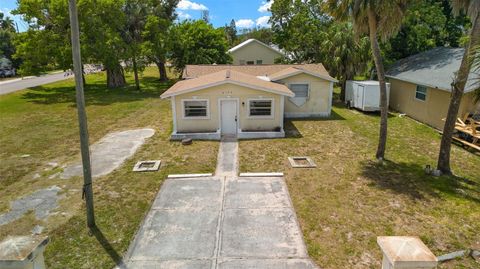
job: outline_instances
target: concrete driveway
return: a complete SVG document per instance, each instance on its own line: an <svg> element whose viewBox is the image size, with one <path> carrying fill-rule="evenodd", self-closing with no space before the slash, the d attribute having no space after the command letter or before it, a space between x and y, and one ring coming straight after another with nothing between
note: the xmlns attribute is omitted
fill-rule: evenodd
<svg viewBox="0 0 480 269"><path fill-rule="evenodd" d="M154 202L125 258L125 264L119 268L194 269L236 269L240 268L283 269L306 269L317 268L309 259L302 236L283 177L236 177L238 150L238 142L229 140L222 142L220 148L216 176L204 178L167 179L163 184Z"/></svg>
<svg viewBox="0 0 480 269"><path fill-rule="evenodd" d="M209 269L214 268L228 269L239 268L294 268L299 269L316 268L309 259L289 196L283 178L242 178L212 177L199 179L169 179L165 181L126 258L127 262L125 268Z"/></svg>

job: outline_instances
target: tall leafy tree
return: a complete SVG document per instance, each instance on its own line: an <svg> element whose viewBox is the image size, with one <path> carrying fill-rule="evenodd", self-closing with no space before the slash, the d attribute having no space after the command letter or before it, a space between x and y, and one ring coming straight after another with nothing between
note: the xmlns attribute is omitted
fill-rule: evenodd
<svg viewBox="0 0 480 269"><path fill-rule="evenodd" d="M272 27L274 43L289 53L293 62L321 62L323 57L318 45L324 40L324 36L320 33L324 33L331 22L326 13L322 11L323 0L312 0L308 1L296 0L276 0L271 7L271 11L272 15L270 19Z"/></svg>
<svg viewBox="0 0 480 269"><path fill-rule="evenodd" d="M142 34L144 30L148 14L149 9L148 4L146 0L126 0L123 10L126 18L124 28L121 34L126 43L128 47L128 52L132 66L134 74L135 85L137 90L140 90L140 84L139 79L138 72L144 68L144 64L140 61L141 57L140 52L141 52L140 48L143 41L143 36Z"/></svg>
<svg viewBox="0 0 480 269"><path fill-rule="evenodd" d="M387 122L388 116L387 95L385 79L385 71L379 43L379 39L385 41L397 33L400 28L403 16L407 7L409 0L328 0L328 5L333 15L339 18L345 18L346 14L350 14L353 20L355 32L360 35L363 34L368 34L374 61L380 86L380 101L381 117L380 124L379 141L376 154L376 158L381 160L384 159L387 139Z"/></svg>
<svg viewBox="0 0 480 269"><path fill-rule="evenodd" d="M176 17L175 10L179 0L166 0L162 1L150 1L149 14L147 17L142 35L144 40L142 44L142 53L150 62L154 62L159 70L160 80L164 81L168 80L165 64L167 57L167 55L171 49L172 45L172 38L170 38L170 29L173 22Z"/></svg>
<svg viewBox="0 0 480 269"><path fill-rule="evenodd" d="M184 21L173 26L172 32L173 44L171 54L171 58L173 65L177 70L182 71L186 64L225 64L231 62L231 58L227 53L228 45L223 29L216 29L210 24L208 24L202 20L198 20L196 21Z"/></svg>
<svg viewBox="0 0 480 269"><path fill-rule="evenodd" d="M229 46L233 46L235 43L237 38L237 34L236 23L234 19L232 19L229 25L226 24L224 28L227 38L229 45Z"/></svg>
<svg viewBox="0 0 480 269"><path fill-rule="evenodd" d="M13 41L16 35L14 21L9 17L0 12L0 59L4 59L2 61L4 67L11 67L12 65L13 57L12 57L15 52L15 47ZM18 63L13 62L13 63L16 68Z"/></svg>
<svg viewBox="0 0 480 269"><path fill-rule="evenodd" d="M472 26L469 37L470 37L463 56L460 67L454 78L452 85L452 91L451 98L442 136L438 160L437 169L446 174L451 174L450 161L450 156L452 137L461 101L470 71L472 67L476 47L480 45L480 1L476 0L452 0L452 7L456 14L458 14L463 11L469 16L472 24Z"/></svg>

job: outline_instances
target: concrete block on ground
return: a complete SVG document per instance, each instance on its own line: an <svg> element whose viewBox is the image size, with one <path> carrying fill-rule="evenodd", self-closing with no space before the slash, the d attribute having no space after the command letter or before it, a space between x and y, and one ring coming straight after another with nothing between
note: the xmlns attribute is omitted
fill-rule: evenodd
<svg viewBox="0 0 480 269"><path fill-rule="evenodd" d="M43 253L49 241L48 237L44 236L10 236L0 243L0 268L5 269L46 269L45 265Z"/></svg>
<svg viewBox="0 0 480 269"><path fill-rule="evenodd" d="M401 268L408 269L424 269L435 268L438 263L438 259L420 239L419 237L413 236L377 236L377 242L383 254L382 269L397 269Z"/></svg>

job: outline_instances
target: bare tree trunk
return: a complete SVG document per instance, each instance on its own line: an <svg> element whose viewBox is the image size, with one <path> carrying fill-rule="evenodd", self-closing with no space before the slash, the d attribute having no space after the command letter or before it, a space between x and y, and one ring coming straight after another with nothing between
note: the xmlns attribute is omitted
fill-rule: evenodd
<svg viewBox="0 0 480 269"><path fill-rule="evenodd" d="M168 77L165 65L165 63L163 62L157 61L159 62L155 62L159 71L160 81L164 82L167 81L168 81Z"/></svg>
<svg viewBox="0 0 480 269"><path fill-rule="evenodd" d="M380 105L381 117L380 124L379 141L376 156L377 159L382 160L384 159L386 147L387 137L387 124L388 116L387 95L385 79L385 73L383 63L379 46L377 38L377 20L374 12L370 7L368 10L369 34L372 52L377 72L377 74L380 86Z"/></svg>
<svg viewBox="0 0 480 269"><path fill-rule="evenodd" d="M119 63L116 67L111 68L107 68L107 87L110 88L115 88L122 87L126 85L126 83L124 75L123 68L122 68Z"/></svg>
<svg viewBox="0 0 480 269"><path fill-rule="evenodd" d="M137 63L135 55L135 53L132 58L133 67L134 75L134 77L137 91L138 90L140 90L140 86L139 82L138 71Z"/></svg>
<svg viewBox="0 0 480 269"><path fill-rule="evenodd" d="M340 99L343 103L345 101L346 93L346 83L347 79L345 78L346 79L341 79L340 84L341 82L341 86Z"/></svg>
<svg viewBox="0 0 480 269"><path fill-rule="evenodd" d="M438 170L445 174L451 174L450 161L450 155L452 138L461 101L470 71L472 63L471 57L476 46L480 45L480 14L477 14L477 16L473 22L472 29L470 35L470 41L464 53L460 67L453 82L452 93L449 107L443 131L440 148L437 166Z"/></svg>

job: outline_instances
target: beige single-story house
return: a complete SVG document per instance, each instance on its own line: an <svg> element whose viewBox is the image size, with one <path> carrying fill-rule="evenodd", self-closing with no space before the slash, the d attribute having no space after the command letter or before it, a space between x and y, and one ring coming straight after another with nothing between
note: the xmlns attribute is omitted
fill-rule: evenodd
<svg viewBox="0 0 480 269"><path fill-rule="evenodd" d="M271 64L275 64L275 59L284 57L284 55L279 49L275 48L255 39L248 39L240 44L228 50L228 52L231 56L233 60L233 65L252 65Z"/></svg>
<svg viewBox="0 0 480 269"><path fill-rule="evenodd" d="M386 76L391 84L389 105L391 109L405 114L410 117L437 129L442 130L444 126L444 120L447 114L450 101L452 84L454 77L454 73L458 71L464 52L464 48L455 48L439 47L431 50L414 55L396 62L387 72ZM474 103L475 77L478 79L478 74L471 73L465 89L465 93L462 99L458 115L461 119L468 113L473 113L479 110L479 104Z"/></svg>
<svg viewBox="0 0 480 269"><path fill-rule="evenodd" d="M184 70L182 79L162 94L160 98L167 98L171 100L173 119L173 128L172 139L194 138L199 139L220 139L222 135L235 136L239 138L267 138L284 137L284 117L300 118L309 117L329 117L331 112L333 85L337 80L331 77L321 64L304 64L302 65L188 65Z"/></svg>

